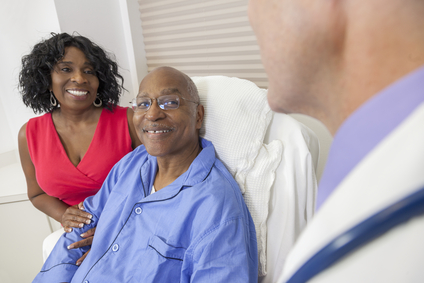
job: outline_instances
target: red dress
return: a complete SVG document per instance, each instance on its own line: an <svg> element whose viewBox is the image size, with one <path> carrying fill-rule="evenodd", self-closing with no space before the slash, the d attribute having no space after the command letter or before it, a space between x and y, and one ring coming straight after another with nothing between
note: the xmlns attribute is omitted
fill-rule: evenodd
<svg viewBox="0 0 424 283"><path fill-rule="evenodd" d="M26 129L26 134L30 156L35 168L37 181L42 190L49 195L57 198L69 205L75 205L82 201L87 197L96 194L111 169L123 156L132 151L132 143L129 131L127 119L127 108L117 106L113 113L107 109L103 109L91 143L86 153L80 163L75 167L69 159L60 140L53 123L51 113L35 118L29 120Z"/></svg>

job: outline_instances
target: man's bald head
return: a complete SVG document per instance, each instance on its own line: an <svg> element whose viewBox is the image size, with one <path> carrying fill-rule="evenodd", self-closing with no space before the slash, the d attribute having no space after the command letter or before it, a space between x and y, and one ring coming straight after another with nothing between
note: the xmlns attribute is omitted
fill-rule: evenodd
<svg viewBox="0 0 424 283"><path fill-rule="evenodd" d="M198 149L199 131L202 125L204 113L203 107L199 102L199 98L197 88L190 78L185 74L171 67L160 67L151 71L141 82L136 100L137 105L133 120L138 136L150 154L155 156L168 158L178 156L182 158L188 154L186 150ZM142 107L138 108L138 105L147 107Z"/></svg>
<svg viewBox="0 0 424 283"><path fill-rule="evenodd" d="M200 104L200 100L197 87L196 86L190 77L184 73L174 68L167 66L162 66L154 69L145 77L146 79L149 75L157 73L155 72L162 73L166 73L171 74L177 78L178 78L182 81L181 82L185 81L185 87L189 96L188 98L191 100L195 101Z"/></svg>

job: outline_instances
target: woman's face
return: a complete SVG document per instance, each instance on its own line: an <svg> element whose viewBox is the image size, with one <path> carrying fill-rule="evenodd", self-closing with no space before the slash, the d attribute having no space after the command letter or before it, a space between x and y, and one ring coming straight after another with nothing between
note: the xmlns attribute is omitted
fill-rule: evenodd
<svg viewBox="0 0 424 283"><path fill-rule="evenodd" d="M86 108L93 107L93 102L96 98L99 81L93 67L82 51L79 49L73 46L65 48L65 55L54 67L51 73L52 84L51 88L62 109L82 110Z"/></svg>

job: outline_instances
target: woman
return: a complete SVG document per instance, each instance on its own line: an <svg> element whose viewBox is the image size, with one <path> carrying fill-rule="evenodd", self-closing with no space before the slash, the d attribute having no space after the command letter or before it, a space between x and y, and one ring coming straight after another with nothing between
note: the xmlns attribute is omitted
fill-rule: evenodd
<svg viewBox="0 0 424 283"><path fill-rule="evenodd" d="M73 227L80 227L89 222L91 216L80 211L76 205L97 192L113 165L129 152L140 144L132 122L133 110L117 106L123 86L123 78L118 72L118 66L101 48L83 36L72 36L66 33L58 34L52 33L52 37L35 45L30 54L23 57L19 81L19 85L23 98L23 102L36 113L47 112L42 116L31 119L19 130L19 152L24 173L27 181L28 197L35 207L62 224L66 232L70 232Z"/></svg>

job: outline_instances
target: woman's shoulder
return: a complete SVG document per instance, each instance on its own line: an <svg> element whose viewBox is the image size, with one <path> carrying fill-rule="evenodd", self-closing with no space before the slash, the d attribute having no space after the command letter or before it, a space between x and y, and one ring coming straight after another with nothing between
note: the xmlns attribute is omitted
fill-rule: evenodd
<svg viewBox="0 0 424 283"><path fill-rule="evenodd" d="M29 121L25 124L25 128L27 128L28 130L32 130L31 129L46 125L44 124L49 124L51 121L51 113L49 112L40 116L34 117L28 120Z"/></svg>

